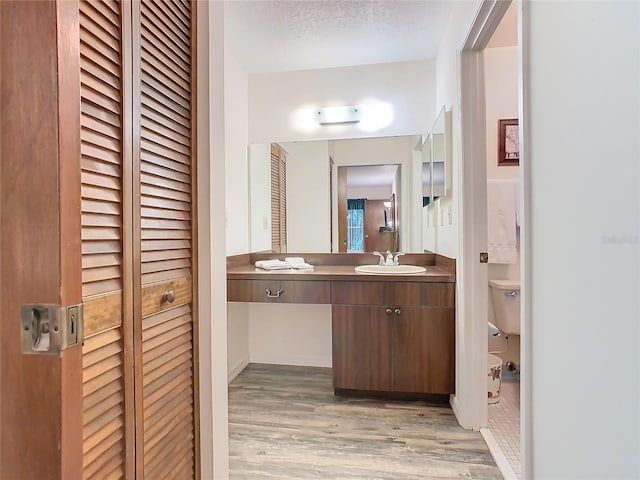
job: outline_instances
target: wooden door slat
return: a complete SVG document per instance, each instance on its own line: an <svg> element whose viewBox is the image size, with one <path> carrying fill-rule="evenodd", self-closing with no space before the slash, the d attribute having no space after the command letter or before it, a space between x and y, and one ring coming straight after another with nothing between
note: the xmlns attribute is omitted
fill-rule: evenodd
<svg viewBox="0 0 640 480"><path fill-rule="evenodd" d="M144 73L155 75L159 78L168 83L177 94L188 100L190 97L190 74L188 64L181 59L180 51L175 49L173 45L171 49L161 48L153 42L158 40L152 32L147 31L143 31L142 41L141 45L144 53L142 66Z"/></svg>
<svg viewBox="0 0 640 480"><path fill-rule="evenodd" d="M111 202L106 202L84 199L82 202L82 211L88 213L92 214L96 214L108 216L118 216L121 214L119 205L115 203Z"/></svg>
<svg viewBox="0 0 640 480"><path fill-rule="evenodd" d="M164 209L167 211L190 212L191 208L190 201L185 201L173 200L162 198L157 198L149 196L143 196L141 199L141 205L144 207L151 207Z"/></svg>
<svg viewBox="0 0 640 480"><path fill-rule="evenodd" d="M152 23L167 31L171 31L178 35L186 45L190 45L190 38L189 31L180 25L175 25L174 23L163 7L162 3L152 2L144 2L141 10L145 13L145 17ZM159 19L161 23L157 23Z"/></svg>
<svg viewBox="0 0 640 480"><path fill-rule="evenodd" d="M176 200L183 202L191 202L191 197L190 193L171 189L159 186L155 186L151 184L141 184L141 194L163 199Z"/></svg>
<svg viewBox="0 0 640 480"><path fill-rule="evenodd" d="M117 278L115 279L97 281L89 283L83 283L82 289L82 293L83 297L84 297L102 294L106 292L114 291L122 287L121 278Z"/></svg>
<svg viewBox="0 0 640 480"><path fill-rule="evenodd" d="M191 125L190 113L189 110L185 109L174 103L168 103L160 96L156 96L153 89L143 84L141 90L144 95L143 99L145 107L141 113L142 117L147 117L151 118L152 114L164 119L164 125L175 123L182 128L190 129Z"/></svg>
<svg viewBox="0 0 640 480"><path fill-rule="evenodd" d="M121 245L119 241L99 240L95 240L93 241L89 241L83 242L82 247L82 254L95 254L108 253L121 252Z"/></svg>
<svg viewBox="0 0 640 480"><path fill-rule="evenodd" d="M106 15L101 12L88 2L79 2L79 9L80 13L83 18L83 26L86 25L85 21L87 21L109 34L117 47L117 51L119 51L120 39L121 38L120 27L117 18L112 18Z"/></svg>
<svg viewBox="0 0 640 480"><path fill-rule="evenodd" d="M141 184L146 185L154 186L185 193L190 194L191 192L191 186L189 182L184 182L153 175L144 173L141 172L140 179Z"/></svg>
<svg viewBox="0 0 640 480"><path fill-rule="evenodd" d="M89 465L85 465L83 469L83 475L86 480L96 480L100 479L113 480L119 480L123 478L125 474L122 462L123 450L120 444L115 444L111 449L103 453L103 455L96 461Z"/></svg>
<svg viewBox="0 0 640 480"><path fill-rule="evenodd" d="M83 412L91 410L105 401L112 396L119 398L124 399L123 385L120 378L116 378L115 380L105 385L101 388L88 395L85 395L83 399Z"/></svg>
<svg viewBox="0 0 640 480"><path fill-rule="evenodd" d="M141 242L141 250L144 254L144 252L158 251L170 250L183 249L187 249L191 248L191 242L188 240L147 240Z"/></svg>
<svg viewBox="0 0 640 480"><path fill-rule="evenodd" d="M158 143L169 140L171 145L175 146L177 151L181 151L182 153L189 154L191 150L191 144L190 137L184 135L180 132L181 128L173 125L168 127L164 124L170 122L157 122L150 118L143 118L141 124L145 138L150 139Z"/></svg>
<svg viewBox="0 0 640 480"><path fill-rule="evenodd" d="M98 15L104 17L106 21L119 26L120 24L120 16L121 14L118 2L114 1L100 1L92 0L90 1L82 1L79 6L81 11L85 12L90 16L94 16Z"/></svg>

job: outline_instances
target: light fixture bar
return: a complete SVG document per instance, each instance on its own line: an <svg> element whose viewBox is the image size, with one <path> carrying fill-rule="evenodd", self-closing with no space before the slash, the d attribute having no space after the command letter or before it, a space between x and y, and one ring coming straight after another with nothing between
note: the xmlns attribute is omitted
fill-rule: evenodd
<svg viewBox="0 0 640 480"><path fill-rule="evenodd" d="M317 108L315 116L319 125L347 124L360 122L362 118L362 109L358 106L337 106L333 107L329 107Z"/></svg>

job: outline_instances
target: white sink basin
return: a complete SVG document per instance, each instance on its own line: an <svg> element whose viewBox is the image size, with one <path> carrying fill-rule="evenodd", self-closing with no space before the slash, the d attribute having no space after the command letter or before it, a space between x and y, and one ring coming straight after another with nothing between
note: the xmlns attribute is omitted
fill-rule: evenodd
<svg viewBox="0 0 640 480"><path fill-rule="evenodd" d="M394 275L415 274L426 272L426 268L421 266L407 265L362 265L355 267L355 271L361 273Z"/></svg>

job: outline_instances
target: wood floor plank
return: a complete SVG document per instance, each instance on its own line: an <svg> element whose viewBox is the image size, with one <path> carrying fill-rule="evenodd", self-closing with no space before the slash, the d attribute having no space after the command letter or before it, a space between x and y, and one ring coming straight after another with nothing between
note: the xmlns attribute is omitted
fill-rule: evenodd
<svg viewBox="0 0 640 480"><path fill-rule="evenodd" d="M466 431L459 426L449 406L427 404L422 401L395 401L334 396L331 369L323 368L250 364L229 386L230 479L265 479L382 479L389 480L446 479L502 479L501 475L479 432Z"/></svg>

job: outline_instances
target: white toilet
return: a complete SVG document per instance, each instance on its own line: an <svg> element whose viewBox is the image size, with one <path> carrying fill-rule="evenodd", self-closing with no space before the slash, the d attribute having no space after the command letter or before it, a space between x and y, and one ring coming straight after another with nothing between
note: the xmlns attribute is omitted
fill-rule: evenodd
<svg viewBox="0 0 640 480"><path fill-rule="evenodd" d="M520 284L519 280L489 280L491 295L491 300L493 305L495 318L495 324L503 335L520 335Z"/></svg>
<svg viewBox="0 0 640 480"><path fill-rule="evenodd" d="M518 280L489 280L489 284L491 293L491 301L493 306L495 326L499 330L501 335L507 336L512 335L520 335L520 284ZM502 382L502 359L496 355L488 354L488 378L487 382L488 394L488 403L492 404L499 401ZM503 353L507 351L505 351L493 353Z"/></svg>

